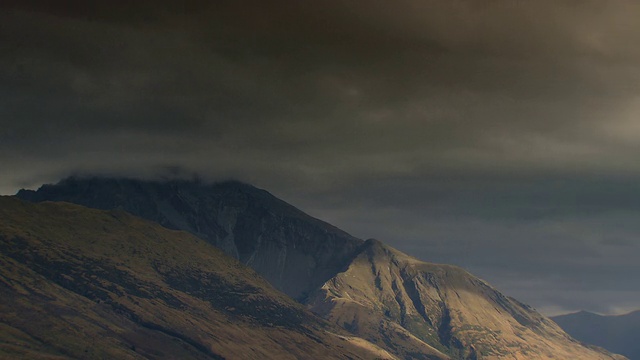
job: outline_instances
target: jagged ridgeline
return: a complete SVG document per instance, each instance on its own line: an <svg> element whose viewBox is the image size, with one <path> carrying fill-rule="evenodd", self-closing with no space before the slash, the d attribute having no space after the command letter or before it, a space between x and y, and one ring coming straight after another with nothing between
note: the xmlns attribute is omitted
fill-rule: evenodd
<svg viewBox="0 0 640 360"><path fill-rule="evenodd" d="M265 191L243 183L233 181L211 184L194 181L175 181L159 182L96 177L79 179L69 178L55 185L44 185L37 191L21 190L16 197L31 201L64 201L100 209L122 209L132 214L158 223L168 228L188 231L218 247L226 253L253 268L278 289L295 299L301 300L335 274L345 263L362 241L326 223L309 216Z"/></svg>
<svg viewBox="0 0 640 360"><path fill-rule="evenodd" d="M355 359L396 359L391 355L366 341L354 337L313 315L302 306L273 288L255 272L201 239L185 232L170 230L122 211L102 211L67 203L32 204L12 197L0 197L0 359L302 359L306 358Z"/></svg>
<svg viewBox="0 0 640 360"><path fill-rule="evenodd" d="M558 326L529 307L500 293L485 282L455 266L424 263L375 240L362 241L326 223L309 216L265 191L239 182L208 184L191 181L152 182L127 179L71 178L54 185L45 185L37 191L21 190L17 196L32 201L67 201L101 209L121 209L171 228L188 231L256 270L278 289L306 305L312 311L354 335L378 346L399 359L624 359L598 348L585 346L564 333ZM193 281L188 291L198 291L198 281Z"/></svg>
<svg viewBox="0 0 640 360"><path fill-rule="evenodd" d="M620 358L596 347L588 348L566 334L552 321L544 317L529 307L502 294L485 282L456 266L426 263L411 257L376 240L368 240L344 271L338 274L311 296L308 304L313 311L356 334L377 344L405 359L429 358L422 354L436 355L442 354L455 359L609 359Z"/></svg>

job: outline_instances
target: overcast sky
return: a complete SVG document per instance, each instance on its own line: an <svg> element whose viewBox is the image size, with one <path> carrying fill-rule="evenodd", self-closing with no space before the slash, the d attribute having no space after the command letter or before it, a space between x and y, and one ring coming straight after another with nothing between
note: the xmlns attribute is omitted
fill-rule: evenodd
<svg viewBox="0 0 640 360"><path fill-rule="evenodd" d="M104 174L148 177L197 173L209 180L235 178L266 189L294 205L361 238L375 237L424 260L459 264L508 293L548 314L584 309L610 314L640 308L640 26L638 1L556 0L523 1L511 0L198 1L46 1L15 0L0 4L0 194L10 194L73 174Z"/></svg>

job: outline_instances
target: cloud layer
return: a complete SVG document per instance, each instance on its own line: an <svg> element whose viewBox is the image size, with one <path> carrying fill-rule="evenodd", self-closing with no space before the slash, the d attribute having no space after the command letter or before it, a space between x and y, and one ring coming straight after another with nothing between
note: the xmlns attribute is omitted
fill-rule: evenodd
<svg viewBox="0 0 640 360"><path fill-rule="evenodd" d="M640 129L640 24L636 20L640 5L634 1L429 1L229 1L195 2L68 2L23 1L2 5L0 16L0 161L4 169L0 192L9 193L78 172L152 176L183 169L213 179L235 177L269 189L293 203L361 237L380 237L421 258L463 265L525 301L544 309L612 311L640 305L637 258L640 253L637 227Z"/></svg>

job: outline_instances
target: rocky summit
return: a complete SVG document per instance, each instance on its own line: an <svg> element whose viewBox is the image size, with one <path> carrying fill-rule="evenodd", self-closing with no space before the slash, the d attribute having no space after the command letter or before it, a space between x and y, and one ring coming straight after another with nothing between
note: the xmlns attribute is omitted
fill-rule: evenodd
<svg viewBox="0 0 640 360"><path fill-rule="evenodd" d="M485 282L456 266L425 263L398 251L376 240L368 240L344 271L325 283L310 299L308 306L318 314L362 337L407 359L623 359L596 347L586 347L562 331L555 323L523 304L502 294Z"/></svg>
<svg viewBox="0 0 640 360"><path fill-rule="evenodd" d="M8 197L0 197L0 353L0 359L307 359L397 359L391 354L320 319L270 285L255 272L204 241L188 233L170 230L122 211L102 211L66 203L32 204Z"/></svg>
<svg viewBox="0 0 640 360"><path fill-rule="evenodd" d="M376 240L360 240L326 223L311 217L263 190L237 182L207 184L197 181L147 181L111 178L70 178L53 185L45 185L36 191L22 190L16 196L34 202L65 201L100 209L112 209L123 216L128 212L172 229L189 231L203 244L213 245L239 261L235 267L250 266L277 289L294 298L301 304L285 303L297 316L284 315L289 332L282 336L288 340L297 332L317 337L322 344L333 344L336 337L382 358L419 359L625 359L599 348L585 345L573 339L554 323L531 308L501 293L482 280L455 266L426 263L398 251ZM205 300L229 310L248 312L255 306L266 311L278 308L234 297L238 291L219 286L229 281L225 275L202 276L200 266L214 266L203 260L185 267L159 268L166 288L189 294L208 294ZM343 330L324 330L321 336L309 330L308 313L301 310L301 305ZM73 224L67 222L57 227L67 229L66 238L74 238ZM258 337L251 343L248 337L243 339L259 348L272 346ZM110 258L111 248L121 246L116 242L102 249L102 258ZM239 326L232 317L213 326L234 327ZM283 326L274 319L260 321L261 326ZM154 258L161 264L163 256L173 257L171 250ZM310 353L300 358L326 358ZM344 351L362 355L350 347ZM194 248L179 251L202 251ZM273 295L280 300L285 295Z"/></svg>
<svg viewBox="0 0 640 360"><path fill-rule="evenodd" d="M142 181L130 179L93 177L89 178L68 178L54 185L44 185L37 191L21 190L16 197L31 201L64 201L100 209L121 209L135 215L158 223L168 228L188 231L221 249L226 253L254 269L278 289L298 300L304 299L310 291L321 285L338 271L362 241L326 223L311 217L265 191L243 183L232 181L210 184L194 181Z"/></svg>

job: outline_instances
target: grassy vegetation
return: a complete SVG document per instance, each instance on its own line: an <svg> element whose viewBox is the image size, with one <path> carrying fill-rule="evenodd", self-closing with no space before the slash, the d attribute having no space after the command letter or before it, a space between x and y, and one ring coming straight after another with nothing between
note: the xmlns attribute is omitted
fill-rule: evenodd
<svg viewBox="0 0 640 360"><path fill-rule="evenodd" d="M575 359L610 360L619 358L600 349L588 348L571 339L554 324L527 306L505 296L484 282L459 267L421 262L379 242L370 241L354 259L345 270L326 283L324 287L311 298L310 307L337 324L347 324L352 332L407 358L419 358L416 354L426 358L442 359L446 358L471 360L476 359Z"/></svg>
<svg viewBox="0 0 640 360"><path fill-rule="evenodd" d="M381 353L374 345L367 346L340 335L341 331L307 312L304 308L273 288L256 273L195 236L183 232L170 230L120 211L101 211L65 203L27 203L11 197L0 197L0 294L3 300L0 305L0 358L142 359L147 358L222 359L241 358L245 359L346 358L372 358Z"/></svg>

